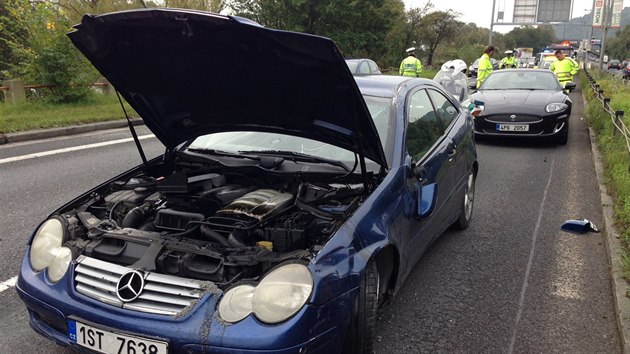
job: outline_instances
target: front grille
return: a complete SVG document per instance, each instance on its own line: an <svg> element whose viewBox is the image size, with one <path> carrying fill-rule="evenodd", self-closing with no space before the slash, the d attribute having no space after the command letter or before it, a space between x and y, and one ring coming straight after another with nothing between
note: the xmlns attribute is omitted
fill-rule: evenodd
<svg viewBox="0 0 630 354"><path fill-rule="evenodd" d="M144 272L144 287L138 298L130 302L124 303L117 297L116 286L121 276L133 269L88 257L80 256L77 260L78 264L75 269L75 288L80 293L104 303L127 309L149 313L175 316L191 305L205 293L201 282L195 280L148 272Z"/></svg>

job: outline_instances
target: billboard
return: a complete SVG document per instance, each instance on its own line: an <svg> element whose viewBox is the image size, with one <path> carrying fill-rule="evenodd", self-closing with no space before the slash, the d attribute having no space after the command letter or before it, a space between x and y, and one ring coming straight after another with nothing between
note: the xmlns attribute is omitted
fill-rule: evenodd
<svg viewBox="0 0 630 354"><path fill-rule="evenodd" d="M620 29L621 14L623 7L623 0L614 0L612 9L611 26L610 28L616 29Z"/></svg>
<svg viewBox="0 0 630 354"><path fill-rule="evenodd" d="M605 1L603 0L595 0L594 3L593 21L592 26L594 28L600 28L603 26L604 20L604 9Z"/></svg>
<svg viewBox="0 0 630 354"><path fill-rule="evenodd" d="M516 23L530 24L536 22L536 11L538 3L538 0L515 0L514 9L513 22Z"/></svg>
<svg viewBox="0 0 630 354"><path fill-rule="evenodd" d="M571 15L573 4L573 0L539 0L538 2L537 15L536 20L541 23L558 22L567 22L571 19Z"/></svg>

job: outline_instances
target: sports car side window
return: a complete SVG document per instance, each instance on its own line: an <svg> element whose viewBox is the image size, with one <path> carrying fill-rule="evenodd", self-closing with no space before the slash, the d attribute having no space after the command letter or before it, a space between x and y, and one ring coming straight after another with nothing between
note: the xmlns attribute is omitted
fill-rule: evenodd
<svg viewBox="0 0 630 354"><path fill-rule="evenodd" d="M459 113L456 107L441 93L433 90L429 90L429 94L434 104L439 117L444 127L448 127L458 115Z"/></svg>
<svg viewBox="0 0 630 354"><path fill-rule="evenodd" d="M443 132L435 112L427 94L426 90L421 90L412 94L412 96L409 101L408 112L408 122L406 138L406 143L408 152L413 159L418 159L424 155L429 149L441 136Z"/></svg>

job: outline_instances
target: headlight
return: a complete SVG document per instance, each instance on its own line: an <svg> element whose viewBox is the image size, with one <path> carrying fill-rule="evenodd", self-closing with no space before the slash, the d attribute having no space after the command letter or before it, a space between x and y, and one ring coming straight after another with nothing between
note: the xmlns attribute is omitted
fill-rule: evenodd
<svg viewBox="0 0 630 354"><path fill-rule="evenodd" d="M224 295L219 304L219 313L222 319L228 322L237 322L248 316L252 311L252 300L255 288L250 285L241 285L228 290Z"/></svg>
<svg viewBox="0 0 630 354"><path fill-rule="evenodd" d="M50 281L55 282L61 279L66 272L72 259L72 253L70 249L62 247L64 236L64 226L60 220L53 218L43 223L37 231L31 245L30 256L30 261L31 265L35 271L41 271L48 268L48 277Z"/></svg>
<svg viewBox="0 0 630 354"><path fill-rule="evenodd" d="M548 104L545 109L546 112L551 113L560 111L564 110L568 108L568 105L563 103L550 103L552 104Z"/></svg>
<svg viewBox="0 0 630 354"><path fill-rule="evenodd" d="M279 323L291 317L302 308L310 296L313 286L313 280L310 272L307 267L301 264L289 264L275 269L264 277L256 287L249 285L242 285L231 289L225 293L219 304L218 310L221 318L229 322L238 322L252 313L264 323Z"/></svg>

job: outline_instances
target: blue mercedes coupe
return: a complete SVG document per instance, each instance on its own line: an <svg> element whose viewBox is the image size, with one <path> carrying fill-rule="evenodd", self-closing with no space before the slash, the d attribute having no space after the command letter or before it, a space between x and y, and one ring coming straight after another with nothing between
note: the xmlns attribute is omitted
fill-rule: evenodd
<svg viewBox="0 0 630 354"><path fill-rule="evenodd" d="M114 86L166 148L162 157L146 160L136 139L144 163L80 195L54 212L38 225L29 239L16 288L27 308L32 328L39 334L78 351L106 353L371 353L377 310L387 297L394 295L425 250L448 228L466 228L471 220L478 167L471 114L434 81L396 76L353 78L337 46L328 38L270 29L243 18L187 10L151 9L87 16L68 35L73 43Z"/></svg>

